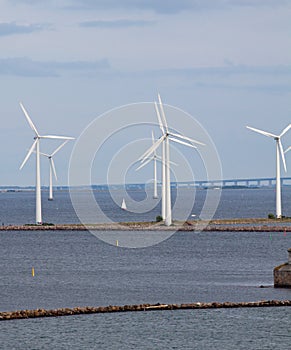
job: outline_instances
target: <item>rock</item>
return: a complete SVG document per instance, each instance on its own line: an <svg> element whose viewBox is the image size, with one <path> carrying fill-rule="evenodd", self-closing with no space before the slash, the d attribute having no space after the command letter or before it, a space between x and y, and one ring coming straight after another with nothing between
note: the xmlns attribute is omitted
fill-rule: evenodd
<svg viewBox="0 0 291 350"><path fill-rule="evenodd" d="M289 248L288 251L289 256L288 258L288 262L284 264L278 266L274 268L273 275L274 273L274 287L277 288L291 288L291 248Z"/></svg>

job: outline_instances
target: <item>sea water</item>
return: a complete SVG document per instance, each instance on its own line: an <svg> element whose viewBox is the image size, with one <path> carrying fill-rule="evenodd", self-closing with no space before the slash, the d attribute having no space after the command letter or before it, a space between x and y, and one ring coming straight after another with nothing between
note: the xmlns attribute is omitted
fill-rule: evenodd
<svg viewBox="0 0 291 350"><path fill-rule="evenodd" d="M184 188L179 190L178 196L182 196L181 207L174 209L173 216L174 218L182 213L187 213L186 219L199 219L207 194L211 200L220 198L217 210L213 212L213 218L266 218L269 213L275 214L275 188L244 189L223 189L220 194L220 190L212 189L208 190L198 189L197 190ZM128 206L128 211L125 211L120 208L124 193L120 191L113 191L113 195L107 191L92 191L99 209L108 219L114 222L131 221L155 221L157 216L161 214L161 204L159 200L155 200L149 210L143 210L141 204L141 213L135 213L135 204L141 203L147 199L150 194L142 190L134 190L126 192L133 201L132 207ZM32 190L23 192L0 192L0 224L22 224L35 222L35 194ZM45 222L58 224L63 223L80 223L80 219L76 214L70 199L70 193L67 191L57 191L54 193L55 201L47 201L48 192L43 191L42 198L43 220ZM284 216L291 216L291 187L285 185L282 192L282 211ZM95 208L87 208L93 211L91 219L92 222L103 222ZM86 201L87 192L84 191L79 193L77 199ZM178 192L172 188L172 198L174 203ZM193 200L194 204L192 208L191 204Z"/></svg>
<svg viewBox="0 0 291 350"><path fill-rule="evenodd" d="M278 299L283 300L291 298L291 289L273 289L273 268L287 260L287 250L291 245L291 233L209 232L177 232L173 236L157 245L141 249L129 249L108 245L86 231L0 231L0 311L23 309L154 303L169 303L243 301ZM60 318L6 321L0 323L0 348L21 349L69 349L211 349L215 348L232 349L287 349L291 342L290 313L289 307L275 308L196 310L187 310L74 316ZM260 216L261 207L272 209L274 196L271 190L228 190L223 196L219 211L229 218L239 212L242 217L250 217L252 208L257 208ZM16 217L21 223L31 220L30 202L34 200L32 194L6 193L1 199L2 218L6 222L15 223ZM78 222L66 193L56 193L56 201L45 203L44 213L59 222ZM58 206L58 212L52 209L49 205ZM35 277L30 273L34 267ZM283 207L289 208L286 200ZM244 202L253 205L250 209Z"/></svg>

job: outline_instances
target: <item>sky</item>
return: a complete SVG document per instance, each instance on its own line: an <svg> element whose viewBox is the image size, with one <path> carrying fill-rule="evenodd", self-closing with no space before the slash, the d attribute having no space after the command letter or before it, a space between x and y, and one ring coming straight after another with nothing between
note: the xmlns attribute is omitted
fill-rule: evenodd
<svg viewBox="0 0 291 350"><path fill-rule="evenodd" d="M287 0L113 0L0 0L0 77L1 159L0 186L13 185L26 186L34 184L34 162L31 158L20 172L19 167L33 141L33 134L19 106L21 100L40 133L72 136L77 139L92 121L99 116L121 106L154 101L160 92L164 103L181 109L195 118L207 132L218 152L222 168L223 178L275 177L275 141L244 128L248 125L278 134L291 122L291 52L290 47L291 19L291 2ZM77 141L67 144L55 158L59 185L66 185L71 154ZM108 162L101 159L95 166L93 181L105 184ZM134 171L129 179L134 182L145 181L152 171L149 167L139 174ZM42 159L42 181L45 186L48 178L48 163ZM41 146L43 151L50 152L58 144L45 141ZM281 140L285 148L291 145L291 131ZM288 171L286 176L291 176L291 152L286 154ZM188 136L195 138L195 130L189 130ZM178 119L173 121L174 126L180 124ZM197 172L197 178L203 177L203 173ZM159 129L155 127L155 132L159 137ZM150 118L155 119L154 109ZM108 157L113 157L112 152L108 152ZM137 137L143 137L138 131ZM124 141L129 142L124 135Z"/></svg>

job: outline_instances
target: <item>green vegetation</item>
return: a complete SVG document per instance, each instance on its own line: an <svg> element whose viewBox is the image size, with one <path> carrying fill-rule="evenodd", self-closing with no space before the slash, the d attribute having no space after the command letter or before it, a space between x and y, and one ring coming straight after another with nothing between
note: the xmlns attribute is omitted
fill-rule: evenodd
<svg viewBox="0 0 291 350"><path fill-rule="evenodd" d="M156 218L156 222L160 222L164 220L163 219L162 216L158 215Z"/></svg>
<svg viewBox="0 0 291 350"><path fill-rule="evenodd" d="M270 213L268 215L268 219L275 219L275 218L274 214Z"/></svg>

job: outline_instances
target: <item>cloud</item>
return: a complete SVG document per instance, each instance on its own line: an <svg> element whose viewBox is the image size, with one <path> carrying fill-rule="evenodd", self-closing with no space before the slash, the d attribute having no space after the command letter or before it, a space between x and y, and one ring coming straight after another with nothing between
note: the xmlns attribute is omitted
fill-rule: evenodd
<svg viewBox="0 0 291 350"><path fill-rule="evenodd" d="M10 22L2 23L4 22L0 23L0 36L4 36L20 34L26 34L39 31L45 30L51 27L47 24L18 24L14 22Z"/></svg>
<svg viewBox="0 0 291 350"><path fill-rule="evenodd" d="M80 74L88 77L106 75L106 78L117 79L126 81L129 79L139 80L144 79L152 81L170 81L177 82L186 87L191 87L211 89L222 89L258 91L263 91L277 93L290 93L291 89L290 81L291 71L291 66L284 65L270 66L253 66L229 64L224 66L212 67L183 68L130 71L122 71L114 70L110 65L107 59L95 61L35 61L29 58L21 57L15 58L4 58L0 59L0 75L28 77L59 77L67 73L74 74Z"/></svg>
<svg viewBox="0 0 291 350"><path fill-rule="evenodd" d="M116 9L120 10L124 9L129 10L151 10L157 13L170 14L178 13L182 11L216 10L237 7L260 7L264 6L273 7L288 5L288 0L178 0L168 0L164 1L150 0L125 0L121 1L115 0L70 0L71 8L105 10L109 10Z"/></svg>
<svg viewBox="0 0 291 350"><path fill-rule="evenodd" d="M97 61L71 61L67 62L49 61L34 61L28 58L22 57L15 58L6 58L0 59L0 75L7 75L29 77L57 77L66 72L67 71L73 72L90 73L96 73L106 71L108 71L110 67L108 60L104 59Z"/></svg>
<svg viewBox="0 0 291 350"><path fill-rule="evenodd" d="M174 81L184 88L215 89L234 90L241 90L283 94L291 92L291 86L290 82L291 74L291 66L286 65L268 66L226 65L228 66L213 67L170 69L161 69L135 73L136 79L155 79L159 82L166 80L167 82Z"/></svg>
<svg viewBox="0 0 291 350"><path fill-rule="evenodd" d="M181 69L177 69L163 70L163 74L169 74L167 73L176 74L190 76L198 76L196 75L205 76L215 76L219 75L219 76L242 75L254 75L258 76L267 75L272 75L291 76L291 66L282 65L272 66L253 66L241 65L229 64L229 65L217 67L202 67Z"/></svg>
<svg viewBox="0 0 291 350"><path fill-rule="evenodd" d="M89 21L81 22L80 25L82 27L86 27L107 28L119 28L136 27L140 27L149 26L155 23L155 21L143 20L134 20L124 19L120 19L118 20L101 20Z"/></svg>
<svg viewBox="0 0 291 350"><path fill-rule="evenodd" d="M150 10L157 13L168 14L174 14L183 11L217 10L238 7L275 7L287 5L290 5L290 0L166 0L162 1L154 0L97 0L61 0L57 2L54 0L9 0L13 3L26 3L34 6L40 4L48 6L49 5L54 7L81 10L109 10L107 11L116 10L124 10L128 11L133 10Z"/></svg>

